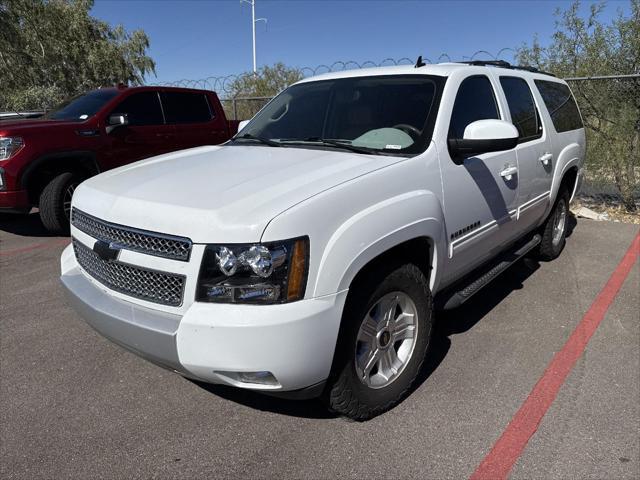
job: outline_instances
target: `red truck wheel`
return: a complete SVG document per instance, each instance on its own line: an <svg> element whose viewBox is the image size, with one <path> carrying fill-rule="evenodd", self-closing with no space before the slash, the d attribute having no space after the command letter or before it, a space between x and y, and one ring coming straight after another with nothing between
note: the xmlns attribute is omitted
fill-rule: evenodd
<svg viewBox="0 0 640 480"><path fill-rule="evenodd" d="M69 224L70 220L71 199L74 191L79 182L77 176L70 172L66 172L57 176L47 184L40 196L39 206L41 220L44 226L49 232L59 234L68 234L70 228Z"/></svg>

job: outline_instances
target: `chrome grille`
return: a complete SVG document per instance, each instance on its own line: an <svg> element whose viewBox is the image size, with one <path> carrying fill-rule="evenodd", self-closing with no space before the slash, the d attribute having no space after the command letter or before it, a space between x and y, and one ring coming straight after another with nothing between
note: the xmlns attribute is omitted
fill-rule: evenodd
<svg viewBox="0 0 640 480"><path fill-rule="evenodd" d="M189 260L192 244L190 239L183 237L177 237L133 228L107 222L94 217L73 207L71 221L75 227L94 238L113 244L120 248L156 256L185 261Z"/></svg>
<svg viewBox="0 0 640 480"><path fill-rule="evenodd" d="M148 269L116 261L109 261L101 259L94 251L77 240L73 238L73 247L79 265L90 275L101 283L111 289L130 296L160 304L179 307L182 303L185 283L185 276Z"/></svg>

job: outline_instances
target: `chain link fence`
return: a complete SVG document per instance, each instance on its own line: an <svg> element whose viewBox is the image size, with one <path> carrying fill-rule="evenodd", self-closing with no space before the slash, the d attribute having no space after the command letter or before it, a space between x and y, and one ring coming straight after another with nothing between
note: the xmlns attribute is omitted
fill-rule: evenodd
<svg viewBox="0 0 640 480"><path fill-rule="evenodd" d="M640 74L630 75L587 77L566 79L573 92L582 114L587 136L587 153L585 165L585 180L580 194L582 202L591 207L611 206L620 207L629 212L637 212L640 207Z"/></svg>

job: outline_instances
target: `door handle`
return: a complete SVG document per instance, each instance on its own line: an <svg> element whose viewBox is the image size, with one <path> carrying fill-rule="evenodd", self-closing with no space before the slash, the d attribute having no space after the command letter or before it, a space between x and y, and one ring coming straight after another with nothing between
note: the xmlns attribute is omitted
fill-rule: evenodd
<svg viewBox="0 0 640 480"><path fill-rule="evenodd" d="M552 160L553 156L552 154L547 152L548 153L543 154L539 159L541 163L545 166L549 165L549 162Z"/></svg>
<svg viewBox="0 0 640 480"><path fill-rule="evenodd" d="M500 175L506 179L508 181L510 181L515 174L517 173L518 169L516 166L509 166L500 172Z"/></svg>

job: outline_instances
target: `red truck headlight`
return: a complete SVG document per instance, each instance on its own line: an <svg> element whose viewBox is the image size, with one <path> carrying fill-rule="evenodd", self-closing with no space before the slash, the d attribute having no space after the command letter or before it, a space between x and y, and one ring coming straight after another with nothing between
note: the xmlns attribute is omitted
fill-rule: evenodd
<svg viewBox="0 0 640 480"><path fill-rule="evenodd" d="M6 160L10 158L16 154L24 145L24 140L20 137L0 137L0 160Z"/></svg>

